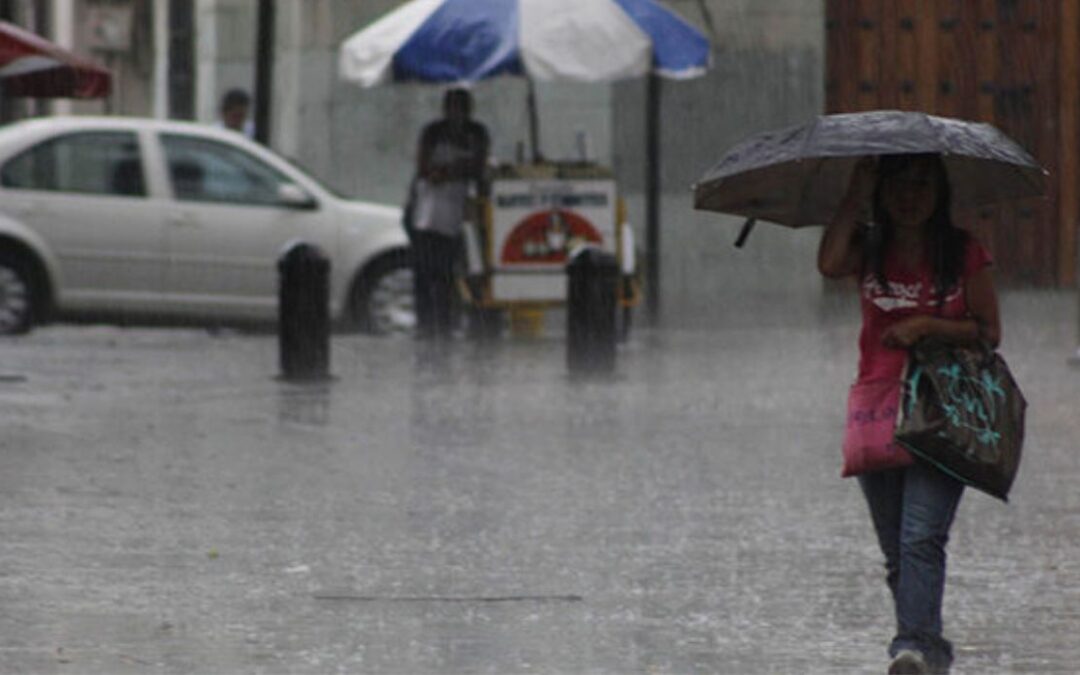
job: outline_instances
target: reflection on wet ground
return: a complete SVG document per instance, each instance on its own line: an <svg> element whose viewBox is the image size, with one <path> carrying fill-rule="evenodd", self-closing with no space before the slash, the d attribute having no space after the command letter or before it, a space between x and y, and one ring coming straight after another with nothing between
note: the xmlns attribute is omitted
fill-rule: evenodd
<svg viewBox="0 0 1080 675"><path fill-rule="evenodd" d="M333 381L323 382L292 384L279 387L278 394L278 417L281 422L320 427L328 426L331 422L330 415L330 404Z"/></svg>
<svg viewBox="0 0 1080 675"><path fill-rule="evenodd" d="M764 307L715 331L643 330L621 346L615 375L583 379L568 376L562 337L441 345L342 336L334 338L332 382L299 386L278 380L273 335L54 326L2 344L0 391L5 432L0 467L0 672L489 672L606 673L883 672L891 622L889 601L866 513L854 484L839 478L838 444L847 384L853 375L857 322L851 304L832 299L811 311ZM1080 661L1080 461L1075 449L1080 370L1065 365L1076 346L1076 300L1072 294L1016 293L1005 297L1006 341L1003 351L1031 403L1025 461L1009 506L972 492L964 500L954 533L945 620L958 652L957 673L1073 672Z"/></svg>

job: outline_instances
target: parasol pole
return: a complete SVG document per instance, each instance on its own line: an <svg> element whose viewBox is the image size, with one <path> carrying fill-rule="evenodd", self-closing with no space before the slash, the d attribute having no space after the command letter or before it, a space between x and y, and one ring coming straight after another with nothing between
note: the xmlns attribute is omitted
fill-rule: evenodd
<svg viewBox="0 0 1080 675"><path fill-rule="evenodd" d="M275 37L276 25L275 5L274 0L259 0L257 12L256 61L254 104L254 133L256 141L266 146L270 146L272 116L271 116Z"/></svg>
<svg viewBox="0 0 1080 675"><path fill-rule="evenodd" d="M0 125L15 120L16 116L12 100L5 94L4 89L3 81L0 79ZM13 14L14 10L12 0L0 0L0 20L8 21L10 22L14 20Z"/></svg>
<svg viewBox="0 0 1080 675"><path fill-rule="evenodd" d="M660 311L660 250L659 207L661 187L660 176L659 116L660 112L660 77L654 72L650 71L646 78L646 174L645 178L646 254L646 310L649 323L654 326L658 323Z"/></svg>
<svg viewBox="0 0 1080 675"><path fill-rule="evenodd" d="M526 77L527 85L527 103L529 122L530 141L532 154L532 162L535 164L539 163L541 159L539 135L539 128L535 85L534 80L530 77Z"/></svg>

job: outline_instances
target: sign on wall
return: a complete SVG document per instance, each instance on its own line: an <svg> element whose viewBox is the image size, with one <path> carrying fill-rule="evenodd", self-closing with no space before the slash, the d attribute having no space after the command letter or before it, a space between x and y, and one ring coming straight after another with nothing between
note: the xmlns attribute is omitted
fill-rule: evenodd
<svg viewBox="0 0 1080 675"><path fill-rule="evenodd" d="M125 52L131 48L133 9L131 5L91 5L86 8L86 21L85 25L87 46L97 51Z"/></svg>

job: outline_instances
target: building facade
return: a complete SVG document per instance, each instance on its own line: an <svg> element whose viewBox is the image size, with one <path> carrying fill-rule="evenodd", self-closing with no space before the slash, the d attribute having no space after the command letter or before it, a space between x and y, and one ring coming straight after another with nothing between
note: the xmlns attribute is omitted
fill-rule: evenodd
<svg viewBox="0 0 1080 675"><path fill-rule="evenodd" d="M749 133L804 120L824 110L825 9L823 0L663 0L665 4L713 38L715 65L705 77L685 82L663 81L660 86L661 220L660 270L662 315L666 323L691 326L730 321L758 303L781 301L812 312L822 293L813 258L819 233L760 226L742 251L731 247L740 221L691 209L690 186L730 145ZM400 4L402 0L274 0L276 19L270 144L340 192L380 202L402 203L413 168L417 135L424 124L439 113L442 88L424 85L395 85L363 90L338 78L337 49L347 37ZM254 89L258 0L48 0L50 37L61 44L97 58L115 73L115 93L108 102L51 103L53 112L105 113L216 120L220 96L231 87ZM578 136L585 134L593 159L614 167L635 228L643 232L645 174L645 85L634 81L610 85L538 84L541 149L550 158L576 157ZM520 80L500 79L475 86L475 116L490 128L495 158L511 162L527 144L526 87ZM101 23L113 21L123 35L110 42Z"/></svg>
<svg viewBox="0 0 1080 675"><path fill-rule="evenodd" d="M997 2L926 2L922 0L828 0L827 5L827 111L846 112L884 108L915 110L992 123L1017 140L1050 172L1047 198L981 209L976 213L960 214L964 226L976 232L993 252L1000 278L1013 285L1068 286L1075 284L1078 221L1080 217L1080 198L1077 194L1077 143L1080 136L1080 94L1076 85L1080 66L1080 3L1075 0L1013 0Z"/></svg>

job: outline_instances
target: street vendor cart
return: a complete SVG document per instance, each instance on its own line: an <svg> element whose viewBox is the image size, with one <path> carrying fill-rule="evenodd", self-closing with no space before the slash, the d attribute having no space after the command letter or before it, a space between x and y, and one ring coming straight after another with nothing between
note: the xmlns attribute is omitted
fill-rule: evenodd
<svg viewBox="0 0 1080 675"><path fill-rule="evenodd" d="M509 310L511 325L517 332L528 333L536 330L545 309L562 305L567 299L566 265L572 255L584 247L594 247L615 257L619 267L618 304L624 311L623 331L628 327L629 309L640 302L640 284L637 274L633 234L611 170L589 163L546 163L499 166L494 172L487 195L476 200L472 221L465 226L466 275L461 289L468 303L479 309Z"/></svg>
<svg viewBox="0 0 1080 675"><path fill-rule="evenodd" d="M528 83L528 114L533 163L499 167L471 223L468 297L478 307L516 310L537 309L566 301L566 257L576 245L593 245L615 256L624 274L620 302L625 308L638 302L637 285L628 281L635 275L633 242L611 170L583 163L544 163L541 159L534 81L601 83L652 75L684 80L704 74L710 63L711 48L705 36L654 0L512 0L478 3L462 0L411 0L349 37L340 47L339 64L342 77L367 88L387 82L431 82L458 86L500 76L524 76ZM655 205L657 190L647 190L646 202ZM655 233L655 218L649 216L649 233Z"/></svg>

